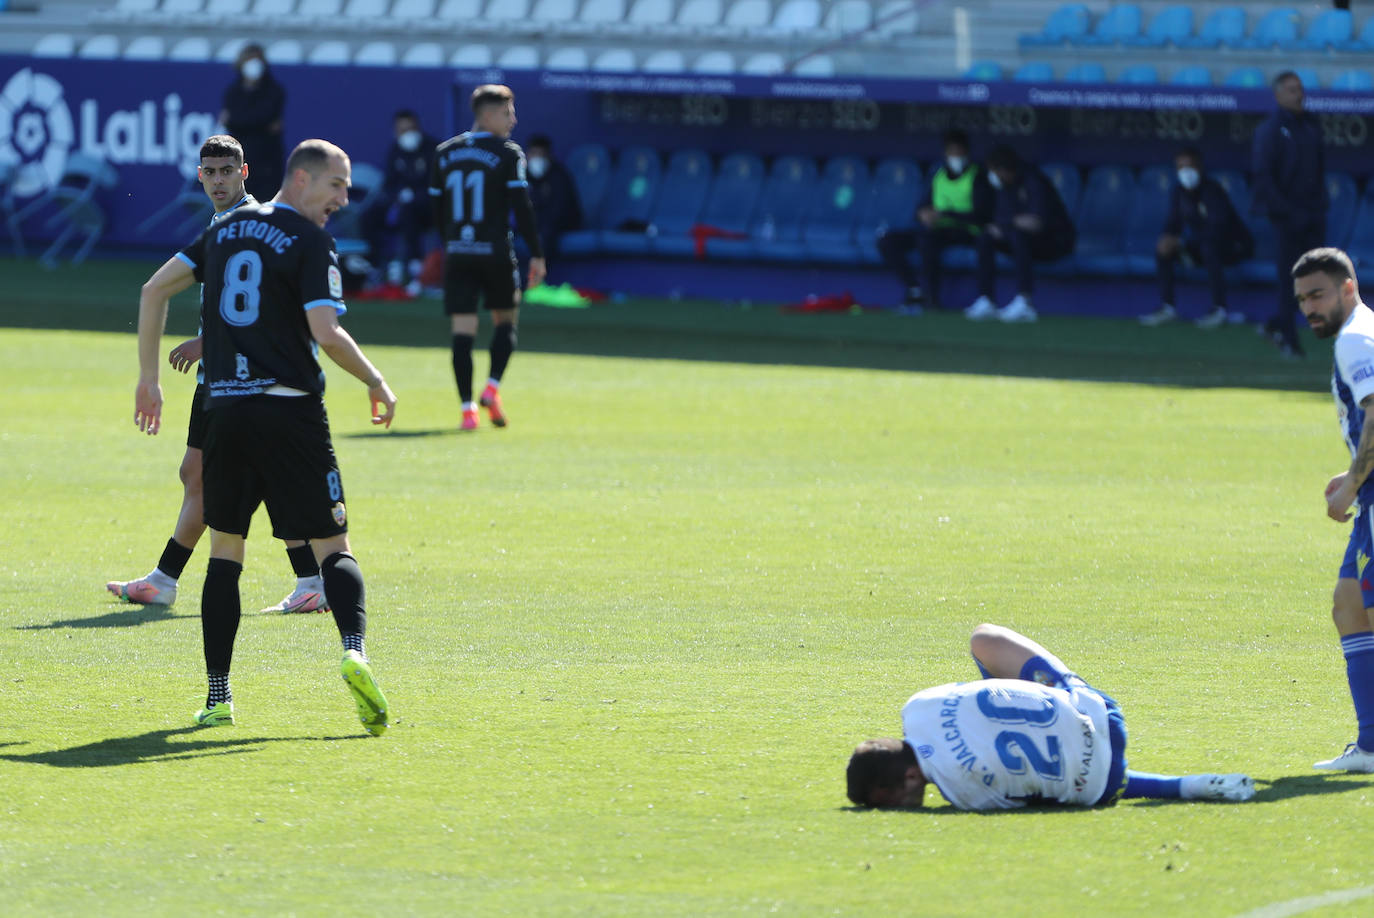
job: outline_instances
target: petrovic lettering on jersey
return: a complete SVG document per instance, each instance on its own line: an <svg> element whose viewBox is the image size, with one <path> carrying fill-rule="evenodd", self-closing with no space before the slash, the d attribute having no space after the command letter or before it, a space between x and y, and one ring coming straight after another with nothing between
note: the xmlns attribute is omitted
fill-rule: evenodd
<svg viewBox="0 0 1374 918"><path fill-rule="evenodd" d="M283 254L299 237L289 236L279 229L267 223L252 218L225 224L216 233L215 241L218 245L228 239L245 238L253 238L259 240L279 254Z"/></svg>

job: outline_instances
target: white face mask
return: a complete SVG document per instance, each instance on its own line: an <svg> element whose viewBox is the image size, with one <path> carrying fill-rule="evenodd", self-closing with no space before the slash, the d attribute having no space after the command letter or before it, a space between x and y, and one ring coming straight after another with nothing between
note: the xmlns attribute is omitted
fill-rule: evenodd
<svg viewBox="0 0 1374 918"><path fill-rule="evenodd" d="M536 179L542 178L546 173L548 169L548 160L543 157L531 157L527 163L528 171L531 176Z"/></svg>
<svg viewBox="0 0 1374 918"><path fill-rule="evenodd" d="M418 149L422 140L422 135L420 131L415 129L411 129L404 132L398 136L397 141L400 147L407 152L413 152Z"/></svg>
<svg viewBox="0 0 1374 918"><path fill-rule="evenodd" d="M1180 185L1186 189L1191 190L1197 187L1200 181L1200 176L1197 169L1190 167L1185 167L1177 169L1177 175Z"/></svg>
<svg viewBox="0 0 1374 918"><path fill-rule="evenodd" d="M947 156L945 162L947 171L954 175L962 174L967 164L967 158L959 156Z"/></svg>
<svg viewBox="0 0 1374 918"><path fill-rule="evenodd" d="M1001 190L1003 186L1002 180L996 171L989 171L988 176L988 180L991 187L996 190Z"/></svg>
<svg viewBox="0 0 1374 918"><path fill-rule="evenodd" d="M254 82L260 79L263 75L265 71L265 63L259 58L250 58L241 65L241 72L244 78L250 82Z"/></svg>

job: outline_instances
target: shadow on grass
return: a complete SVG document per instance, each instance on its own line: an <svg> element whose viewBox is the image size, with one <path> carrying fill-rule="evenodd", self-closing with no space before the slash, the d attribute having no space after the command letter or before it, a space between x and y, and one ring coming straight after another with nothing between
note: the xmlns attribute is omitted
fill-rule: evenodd
<svg viewBox="0 0 1374 918"><path fill-rule="evenodd" d="M335 434L335 438L346 439L391 438L418 438L456 435L459 431L456 427L427 430L372 430Z"/></svg>
<svg viewBox="0 0 1374 918"><path fill-rule="evenodd" d="M223 737L222 728L189 727L153 731L134 736L112 738L68 748L27 754L0 753L0 760L67 768L112 767L150 762L171 761L257 751L271 742L334 741L367 738L360 735L321 737L261 737L241 738ZM173 740L194 734L197 739Z"/></svg>
<svg viewBox="0 0 1374 918"><path fill-rule="evenodd" d="M134 627L149 623L184 618L199 618L199 615L177 615L171 612L171 607L163 605L129 606L121 605L118 610L92 617L57 620L46 624L15 625L13 630L48 630L66 628L117 628Z"/></svg>

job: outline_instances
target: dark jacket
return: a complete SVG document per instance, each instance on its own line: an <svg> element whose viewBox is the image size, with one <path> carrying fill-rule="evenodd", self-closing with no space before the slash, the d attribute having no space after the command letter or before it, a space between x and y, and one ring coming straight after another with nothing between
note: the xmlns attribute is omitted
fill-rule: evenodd
<svg viewBox="0 0 1374 918"><path fill-rule="evenodd" d="M1033 214L1041 219L1043 233L1054 234L1076 242L1076 229L1055 186L1037 167L1028 163L1021 163L1016 183L995 191L993 222L1002 227L1004 232L1009 232L1015 216L1023 214Z"/></svg>
<svg viewBox="0 0 1374 918"><path fill-rule="evenodd" d="M1162 231L1167 234L1215 243L1228 242L1239 247L1253 246L1252 237L1247 225L1237 212L1229 195L1221 184L1211 177L1203 175L1197 188L1191 191L1184 189L1176 180L1172 186L1169 210Z"/></svg>
<svg viewBox="0 0 1374 918"><path fill-rule="evenodd" d="M1323 221L1330 204L1325 183L1325 161L1321 127L1317 118L1309 113L1295 113L1280 109L1258 125L1254 134L1252 152L1252 192L1256 211L1279 223L1300 226Z"/></svg>
<svg viewBox="0 0 1374 918"><path fill-rule="evenodd" d="M571 173L562 163L551 159L546 172L541 178L528 177L529 188L539 231L546 247L563 234L581 227L583 218L579 199Z"/></svg>
<svg viewBox="0 0 1374 918"><path fill-rule="evenodd" d="M428 188L437 140L426 134L422 136L420 145L413 151L404 150L394 139L387 154L383 185L383 190L389 200L394 200L401 189L408 188L413 192L414 200L424 203L428 207Z"/></svg>
<svg viewBox="0 0 1374 918"><path fill-rule="evenodd" d="M282 132L270 130L272 125L282 120L285 106L285 90L275 79L269 69L251 90L238 78L226 90L223 97L226 131L239 141L244 151L245 161L249 166L248 190L261 200L268 200L279 190L285 167L285 156Z"/></svg>

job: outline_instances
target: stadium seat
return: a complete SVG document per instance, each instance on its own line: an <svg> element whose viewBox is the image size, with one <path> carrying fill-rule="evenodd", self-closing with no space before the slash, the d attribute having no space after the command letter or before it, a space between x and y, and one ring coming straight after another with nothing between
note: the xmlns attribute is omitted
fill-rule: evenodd
<svg viewBox="0 0 1374 918"><path fill-rule="evenodd" d="M1055 79L1054 71L1052 65L1046 62L1033 61L1022 64L1014 73L1012 79L1016 82L1049 82Z"/></svg>
<svg viewBox="0 0 1374 918"><path fill-rule="evenodd" d="M803 77L830 77L835 75L835 65L832 57L825 54L810 53L793 62L790 71L793 75Z"/></svg>
<svg viewBox="0 0 1374 918"><path fill-rule="evenodd" d="M876 9L872 29L861 37L863 41L874 44L889 44L893 39L915 33L919 23L918 5L910 0L887 0Z"/></svg>
<svg viewBox="0 0 1374 918"><path fill-rule="evenodd" d="M652 52L645 58L641 67L642 72L654 74L676 74L686 72L686 62L682 52L675 49L662 49Z"/></svg>
<svg viewBox="0 0 1374 918"><path fill-rule="evenodd" d="M1002 79L1002 67L996 60L980 60L972 63L963 75L963 79L977 81L997 81ZM1046 63L1045 67L1050 66Z"/></svg>
<svg viewBox="0 0 1374 918"><path fill-rule="evenodd" d="M1141 35L1142 13L1140 7L1135 4L1120 4L1110 8L1101 18L1091 32L1070 37L1070 43L1076 46L1109 46Z"/></svg>
<svg viewBox="0 0 1374 918"><path fill-rule="evenodd" d="M87 38L81 45L76 54L77 58L92 59L113 59L119 57L119 42L115 36L106 34L99 34Z"/></svg>
<svg viewBox="0 0 1374 918"><path fill-rule="evenodd" d="M375 40L363 43L353 55L352 61L355 65L366 66L396 66L398 59L398 54L393 44L388 41Z"/></svg>
<svg viewBox="0 0 1374 918"><path fill-rule="evenodd" d="M873 24L874 9L871 3L866 0L839 0L830 4L822 24L822 30L834 35L847 35L868 30Z"/></svg>
<svg viewBox="0 0 1374 918"><path fill-rule="evenodd" d="M201 36L195 36L177 40L165 54L166 60L190 62L205 62L211 60L211 47L208 39Z"/></svg>
<svg viewBox="0 0 1374 918"><path fill-rule="evenodd" d="M1255 241L1255 249L1252 259L1228 269L1228 275L1248 282L1269 283L1274 282L1277 243L1272 224L1266 219L1250 219L1252 199L1248 182L1240 172L1220 169L1209 173L1227 192L1237 213L1250 229Z"/></svg>
<svg viewBox="0 0 1374 918"><path fill-rule="evenodd" d="M340 20L343 0L298 0L295 13L286 19L300 28L327 28L334 25Z"/></svg>
<svg viewBox="0 0 1374 918"><path fill-rule="evenodd" d="M305 58L304 50L300 42L293 39L279 39L269 44L264 50L267 60L274 64L298 64L303 62Z"/></svg>
<svg viewBox="0 0 1374 918"><path fill-rule="evenodd" d="M815 162L810 157L782 156L775 161L762 190L750 229L750 240L711 240L707 246L708 252L729 257L758 257L799 262L807 259L801 237L804 215L816 190L818 176Z"/></svg>
<svg viewBox="0 0 1374 918"><path fill-rule="evenodd" d="M408 26L417 25L435 18L436 0L395 0L389 15L392 20Z"/></svg>
<svg viewBox="0 0 1374 918"><path fill-rule="evenodd" d="M158 13L158 19L164 22L177 23L194 23L205 10L205 0L162 0ZM220 12L217 6L213 13L217 16Z"/></svg>
<svg viewBox="0 0 1374 918"><path fill-rule="evenodd" d="M877 237L889 229L908 229L915 225L915 212L925 192L925 182L921 167L907 159L893 158L881 161L874 172L867 201L861 214L855 232L855 242L863 262L876 265L882 262L876 243Z"/></svg>
<svg viewBox="0 0 1374 918"><path fill-rule="evenodd" d="M401 56L400 61L401 66L410 67L442 67L444 63L444 55L442 46L433 42L422 42L408 46Z"/></svg>
<svg viewBox="0 0 1374 918"><path fill-rule="evenodd" d="M723 15L722 0L683 0L675 21L680 30L703 32L709 32L721 23Z"/></svg>
<svg viewBox="0 0 1374 918"><path fill-rule="evenodd" d="M528 21L540 27L555 27L567 25L577 21L577 0L535 0L533 7L529 10Z"/></svg>
<svg viewBox="0 0 1374 918"><path fill-rule="evenodd" d="M161 0L117 0L109 10L98 12L95 18L113 22L126 22L131 21L137 17L155 12Z"/></svg>
<svg viewBox="0 0 1374 918"><path fill-rule="evenodd" d="M122 58L133 60L162 60L166 55L166 48L163 39L155 36L142 35L134 38L123 48Z"/></svg>
<svg viewBox="0 0 1374 918"><path fill-rule="evenodd" d="M1305 89L1309 91L1320 87L1320 82L1317 70L1309 66L1294 66L1290 68L1295 75L1300 79Z"/></svg>
<svg viewBox="0 0 1374 918"><path fill-rule="evenodd" d="M747 236L764 183L765 171L761 159L753 153L742 152L729 155L720 164L698 220L703 227L738 236ZM710 238L705 241L705 253L716 254L722 245L741 248L744 254L739 257L747 257L750 244L748 239L741 238L733 239Z"/></svg>
<svg viewBox="0 0 1374 918"><path fill-rule="evenodd" d="M1286 50L1315 50L1320 51L1338 47L1353 40L1353 21L1351 12L1347 9L1329 9L1320 13L1312 19L1306 32L1301 39L1280 42L1280 47Z"/></svg>
<svg viewBox="0 0 1374 918"><path fill-rule="evenodd" d="M590 56L585 48L561 46L554 49L543 62L544 70L585 71L592 68ZM619 60L622 55L629 55L629 69L633 71L633 54L623 49L614 49L601 54L598 61L605 57L608 61ZM626 68L611 66L606 68L598 67L594 69L622 70Z"/></svg>
<svg viewBox="0 0 1374 918"><path fill-rule="evenodd" d="M390 0L346 0L340 16L340 23L348 27L363 30L371 30L377 28L387 17L387 13Z"/></svg>
<svg viewBox="0 0 1374 918"><path fill-rule="evenodd" d="M58 229L57 235L39 259L47 268L55 268L62 248L78 233L85 233L85 238L71 257L72 265L83 261L103 233L107 222L104 210L94 198L98 190L117 187L119 178L117 170L103 160L83 153L73 153L68 156L59 182L11 214L7 221L16 254L24 255L22 225L24 220L40 212L51 211L43 224L45 229Z"/></svg>
<svg viewBox="0 0 1374 918"><path fill-rule="evenodd" d="M497 55L496 63L499 67L515 69L536 69L540 66L539 52L536 47L525 45L514 45L506 48Z"/></svg>
<svg viewBox="0 0 1374 918"><path fill-rule="evenodd" d="M1139 85L1151 85L1160 83L1158 72L1153 64L1135 64L1126 67L1118 74L1116 82L1124 84Z"/></svg>
<svg viewBox="0 0 1374 918"><path fill-rule="evenodd" d="M609 244L621 246L620 251L625 251L623 234L636 233L644 237L652 217L662 178L662 168L658 152L648 147L631 147L621 152L605 193L597 225L599 251Z"/></svg>
<svg viewBox="0 0 1374 918"><path fill-rule="evenodd" d="M1282 7L1268 11L1262 16L1251 35L1241 40L1230 43L1231 47L1242 49L1267 49L1297 41L1300 17L1296 9L1289 7Z"/></svg>
<svg viewBox="0 0 1374 918"><path fill-rule="evenodd" d="M1225 6L1215 10L1205 19L1196 36L1179 39L1175 43L1179 48L1196 49L1210 49L1225 45L1229 46L1244 39L1246 27L1246 12L1241 6Z"/></svg>
<svg viewBox="0 0 1374 918"><path fill-rule="evenodd" d="M1143 34L1123 38L1121 43L1127 46L1138 47L1163 48L1169 45L1177 45L1192 35L1194 23L1194 12L1191 5L1180 4L1167 7L1157 13Z"/></svg>
<svg viewBox="0 0 1374 918"><path fill-rule="evenodd" d="M206 10L203 16L197 17L194 23L189 23L203 26L208 23L217 23L224 24L232 21L237 17L247 16L250 6L250 0L216 0L212 8Z"/></svg>
<svg viewBox="0 0 1374 918"><path fill-rule="evenodd" d="M1083 189L1076 220L1078 239L1073 264L1080 271L1087 274L1105 276L1122 273L1128 266L1125 251L1125 228L1130 222L1134 180L1125 166L1103 165L1093 168Z"/></svg>
<svg viewBox="0 0 1374 918"><path fill-rule="evenodd" d="M1168 212L1175 176L1173 167L1151 166L1142 170L1133 187L1129 218L1126 225L1124 247L1129 271L1135 275L1150 276L1154 275L1156 244Z"/></svg>
<svg viewBox="0 0 1374 918"><path fill-rule="evenodd" d="M1081 3L1070 3L1060 7L1050 14L1040 34L1022 34L1018 39L1020 46L1039 47L1061 45L1075 38L1087 35L1090 27L1091 17L1087 6Z"/></svg>
<svg viewBox="0 0 1374 918"><path fill-rule="evenodd" d="M494 62L494 57L491 49L487 45L477 44L460 45L449 58L449 66L463 68L484 67L491 66Z"/></svg>
<svg viewBox="0 0 1374 918"><path fill-rule="evenodd" d="M1210 86L1212 82L1212 76L1208 67L1196 65L1182 67L1175 71L1169 81L1170 85L1189 86Z"/></svg>
<svg viewBox="0 0 1374 918"><path fill-rule="evenodd" d="M1368 70L1344 70L1336 76L1330 83L1329 88L1335 90L1353 92L1374 92L1374 78Z"/></svg>
<svg viewBox="0 0 1374 918"><path fill-rule="evenodd" d="M349 206L334 215L331 219L329 227L330 233L335 237L337 251L342 255L353 253L367 253L368 245L362 237L362 216L367 206L384 187L384 174L381 169L368 163L355 161L352 163L351 182L348 192Z"/></svg>
<svg viewBox="0 0 1374 918"><path fill-rule="evenodd" d="M602 72L616 72L627 73L636 71L636 62L634 54L630 49L620 48L615 48L600 52L592 63L591 69Z"/></svg>
<svg viewBox="0 0 1374 918"><path fill-rule="evenodd" d="M766 31L777 36L790 36L815 33L821 26L822 9L819 0L783 0Z"/></svg>
<svg viewBox="0 0 1374 918"><path fill-rule="evenodd" d="M1346 249L1358 268L1368 268L1374 265L1374 182L1370 182L1359 201Z"/></svg>
<svg viewBox="0 0 1374 918"><path fill-rule="evenodd" d="M619 30L638 35L647 31L665 32L671 29L674 9L674 0L634 0L623 25ZM615 24L608 24L608 28L613 28Z"/></svg>
<svg viewBox="0 0 1374 918"><path fill-rule="evenodd" d="M692 63L689 69L692 73L716 75L730 74L736 72L736 67L733 55L729 51L713 50L698 56Z"/></svg>
<svg viewBox="0 0 1374 918"><path fill-rule="evenodd" d="M1264 88L1268 82L1262 70L1257 67L1239 67L1230 71L1223 80L1223 85L1228 87L1243 88Z"/></svg>
<svg viewBox="0 0 1374 918"><path fill-rule="evenodd" d="M531 11L531 5L530 0L500 0L500 2L490 2L486 4L485 12L482 18L492 23L497 23L502 30L508 29L511 23L527 21L530 17Z"/></svg>
<svg viewBox="0 0 1374 918"><path fill-rule="evenodd" d="M1053 162L1040 165L1041 170L1056 188L1069 214L1073 216L1077 212L1082 193L1080 170L1075 164L1061 162Z"/></svg>
<svg viewBox="0 0 1374 918"><path fill-rule="evenodd" d="M823 170L819 184L813 189L805 215L802 240L805 253L814 261L851 265L862 257L856 241L856 228L869 196L870 179L866 162L856 157L841 156L830 160Z"/></svg>
<svg viewBox="0 0 1374 918"><path fill-rule="evenodd" d="M723 17L717 33L723 37L730 37L746 32L758 32L768 25L771 12L771 0L732 0Z"/></svg>
<svg viewBox="0 0 1374 918"><path fill-rule="evenodd" d="M218 62L227 63L233 63L236 59L243 46L247 43L247 40L242 38L236 38L228 41L221 45L214 53L214 60Z"/></svg>
<svg viewBox="0 0 1374 918"><path fill-rule="evenodd" d="M482 0L441 0L433 16L441 23L449 24L446 27L464 31L486 27L489 31L490 25L481 16Z"/></svg>
<svg viewBox="0 0 1374 918"><path fill-rule="evenodd" d="M328 40L319 43L309 51L306 57L306 62L312 65L347 65L350 60L350 51L348 43L340 40Z"/></svg>
<svg viewBox="0 0 1374 918"><path fill-rule="evenodd" d="M585 0L574 24L568 26L582 34L592 33L604 30L626 19L626 0Z"/></svg>
<svg viewBox="0 0 1374 918"><path fill-rule="evenodd" d="M585 144L571 149L563 162L571 174L576 188L584 219L584 229L565 234L560 241L560 247L563 252L573 254L595 252L597 245L596 225L611 173L610 157L606 149L598 144Z"/></svg>
<svg viewBox="0 0 1374 918"><path fill-rule="evenodd" d="M1330 203L1327 216L1326 244L1345 249L1349 243L1359 204L1359 195L1353 177L1345 173L1337 172L1327 172L1326 185Z"/></svg>
<svg viewBox="0 0 1374 918"><path fill-rule="evenodd" d="M1349 52L1374 52L1374 16L1369 16L1366 20L1358 36L1352 40L1340 43L1337 50Z"/></svg>
<svg viewBox="0 0 1374 918"><path fill-rule="evenodd" d="M1078 64L1069 69L1064 76L1064 81L1076 83L1107 83L1107 77L1104 67L1100 63L1093 61Z"/></svg>
<svg viewBox="0 0 1374 918"><path fill-rule="evenodd" d="M694 250L694 240L690 232L697 222L713 180L713 169L710 156L702 150L685 149L675 152L670 158L650 221L652 229L649 234L640 234L628 241L636 248L620 248L613 239L603 239L603 248L612 252L651 251L663 254L690 256Z"/></svg>
<svg viewBox="0 0 1374 918"><path fill-rule="evenodd" d="M774 76L785 73L785 61L781 54L774 52L760 52L750 55L741 65L740 70L741 74L755 75Z"/></svg>
<svg viewBox="0 0 1374 918"><path fill-rule="evenodd" d="M76 49L75 39L69 34L61 33L52 33L41 36L30 51L31 56L42 58L64 58L74 56Z"/></svg>

